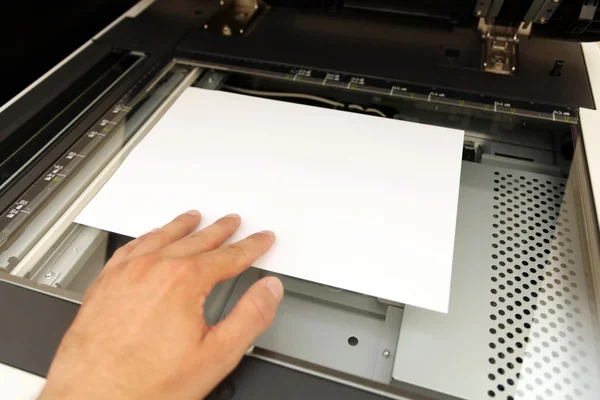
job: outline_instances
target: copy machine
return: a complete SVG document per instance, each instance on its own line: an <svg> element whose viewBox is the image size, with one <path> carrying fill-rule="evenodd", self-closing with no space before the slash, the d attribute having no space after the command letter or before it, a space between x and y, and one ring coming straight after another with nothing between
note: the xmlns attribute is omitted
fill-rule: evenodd
<svg viewBox="0 0 600 400"><path fill-rule="evenodd" d="M212 399L600 399L599 331L600 239L596 206L600 197L600 171L593 169L600 119L595 109L600 98L600 50L587 43L600 40L600 12L597 0L160 0L146 3L135 17L125 17L0 111L0 363L44 377L59 341L76 313L85 292L111 255L131 238L72 223L76 216L185 89L192 86L465 130L449 312L444 314L280 275L287 292L273 326L258 339L236 370L208 396ZM236 278L218 285L206 302L205 317L210 324L225 317L244 291L267 272L252 268Z"/></svg>

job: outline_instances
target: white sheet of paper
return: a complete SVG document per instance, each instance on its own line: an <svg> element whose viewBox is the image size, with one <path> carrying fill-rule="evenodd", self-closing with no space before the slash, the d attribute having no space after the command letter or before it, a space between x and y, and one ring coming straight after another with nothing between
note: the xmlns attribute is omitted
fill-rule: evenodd
<svg viewBox="0 0 600 400"><path fill-rule="evenodd" d="M217 91L188 88L127 158L112 177L75 220L79 223L134 237L160 226L188 209L199 209L203 215L200 229L227 213L239 213L244 220L233 240L238 240L254 232L269 228L277 234L276 245L254 265L258 268L361 293L442 312L448 309L463 139L462 131Z"/></svg>

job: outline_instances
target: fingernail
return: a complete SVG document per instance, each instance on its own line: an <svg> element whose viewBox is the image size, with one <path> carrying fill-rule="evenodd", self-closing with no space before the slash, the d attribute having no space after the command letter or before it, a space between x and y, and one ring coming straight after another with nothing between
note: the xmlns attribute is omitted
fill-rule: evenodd
<svg viewBox="0 0 600 400"><path fill-rule="evenodd" d="M269 230L264 230L259 233L264 234L270 236L275 236L274 232Z"/></svg>
<svg viewBox="0 0 600 400"><path fill-rule="evenodd" d="M230 214L229 214L224 217L226 218L233 218L238 219L242 218L237 214L234 213Z"/></svg>
<svg viewBox="0 0 600 400"><path fill-rule="evenodd" d="M280 301L283 296L284 292L284 288L282 283L278 278L274 277L268 277L266 280L266 286L272 294L273 294L277 301Z"/></svg>
<svg viewBox="0 0 600 400"><path fill-rule="evenodd" d="M194 216L199 216L200 214L201 213L197 210L191 210L184 213L186 214Z"/></svg>
<svg viewBox="0 0 600 400"><path fill-rule="evenodd" d="M159 228L154 228L156 229L153 229L149 232L152 233L159 231Z"/></svg>

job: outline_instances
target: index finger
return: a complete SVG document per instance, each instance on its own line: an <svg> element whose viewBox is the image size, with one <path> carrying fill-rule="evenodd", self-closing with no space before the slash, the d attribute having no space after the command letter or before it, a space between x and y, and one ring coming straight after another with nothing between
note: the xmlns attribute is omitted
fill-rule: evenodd
<svg viewBox="0 0 600 400"><path fill-rule="evenodd" d="M182 258L208 252L217 248L233 235L239 227L241 222L240 216L235 214L230 214L218 220L214 223L197 232L192 233L186 237L163 248L162 252L165 256L170 257Z"/></svg>
<svg viewBox="0 0 600 400"><path fill-rule="evenodd" d="M271 248L275 241L275 234L270 231L264 231L254 234L240 241L194 257L194 263L202 266L203 278L208 285L212 288L216 283L235 277L252 265L257 259Z"/></svg>
<svg viewBox="0 0 600 400"><path fill-rule="evenodd" d="M166 246L183 238L192 233L199 223L202 215L196 210L191 210L178 216L170 222L162 227L150 233L147 238L134 249L133 249L129 255L131 257L136 257L142 255L161 249Z"/></svg>

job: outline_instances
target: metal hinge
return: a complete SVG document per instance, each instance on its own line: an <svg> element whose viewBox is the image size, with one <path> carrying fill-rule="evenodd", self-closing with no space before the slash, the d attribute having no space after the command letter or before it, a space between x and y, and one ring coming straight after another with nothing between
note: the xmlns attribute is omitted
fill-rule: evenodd
<svg viewBox="0 0 600 400"><path fill-rule="evenodd" d="M243 35L247 30L247 28L252 19L262 7L260 0L220 0L221 9L204 25L204 29L208 31L221 33L222 35L229 36Z"/></svg>
<svg viewBox="0 0 600 400"><path fill-rule="evenodd" d="M486 23L484 18L480 18L479 22L478 29L482 36L483 42L482 55L483 53L482 67L484 71L498 74L511 75L515 73L517 69L517 48L520 38L529 36L531 29L531 24L526 29L523 23L518 27L499 26Z"/></svg>

